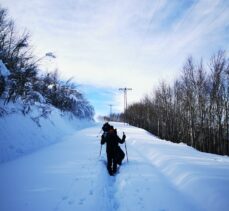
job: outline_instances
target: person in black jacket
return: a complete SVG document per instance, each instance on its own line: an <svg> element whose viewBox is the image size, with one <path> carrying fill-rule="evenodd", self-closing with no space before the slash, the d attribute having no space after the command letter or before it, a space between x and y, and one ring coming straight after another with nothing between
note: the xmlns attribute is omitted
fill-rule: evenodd
<svg viewBox="0 0 229 211"><path fill-rule="evenodd" d="M122 145L125 141L125 139L126 137L124 133L122 139L117 135L117 130L113 128L114 127L108 124L110 123L105 123L102 128L104 132L101 138L101 143L102 145L106 143L107 161L107 168L108 172L110 175L114 175L116 173L117 169L117 164L121 165L122 159L123 159L125 155L123 151L121 149L118 144L121 143Z"/></svg>

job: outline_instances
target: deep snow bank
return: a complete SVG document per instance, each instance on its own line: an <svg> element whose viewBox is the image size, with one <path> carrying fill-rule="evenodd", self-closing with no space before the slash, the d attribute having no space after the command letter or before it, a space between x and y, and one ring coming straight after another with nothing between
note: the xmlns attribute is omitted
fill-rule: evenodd
<svg viewBox="0 0 229 211"><path fill-rule="evenodd" d="M7 161L31 152L43 147L62 140L66 136L72 134L76 130L91 126L95 123L87 120L80 120L75 118L71 118L68 114L63 115L58 109L51 107L51 114L46 118L42 117L36 118L39 114L38 107L34 106L33 111L28 115L23 115L20 111L20 107L23 106L18 103L13 104L11 103L4 107L3 103L1 102L1 107L7 110L7 114L0 118L0 163Z"/></svg>
<svg viewBox="0 0 229 211"><path fill-rule="evenodd" d="M127 141L129 149L133 148L146 160L158 169L172 183L175 188L188 198L202 210L210 210L214 211L219 210L228 210L229 204L227 197L229 194L229 160L228 156L223 156L200 152L182 143L177 144L157 138L156 136L151 135L145 130L132 127L126 127ZM131 152L129 154L131 157Z"/></svg>

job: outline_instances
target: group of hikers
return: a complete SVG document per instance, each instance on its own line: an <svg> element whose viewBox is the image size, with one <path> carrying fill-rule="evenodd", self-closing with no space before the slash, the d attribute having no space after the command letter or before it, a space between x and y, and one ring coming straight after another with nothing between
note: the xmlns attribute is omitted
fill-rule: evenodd
<svg viewBox="0 0 229 211"><path fill-rule="evenodd" d="M122 140L117 134L117 130L111 125L107 122L102 126L103 133L101 137L101 145L103 145L106 143L107 163L107 168L108 172L112 177L117 171L117 166L122 164L122 160L124 159L125 155L125 154L122 150L119 145L119 143L122 144L125 142L126 136L123 132Z"/></svg>

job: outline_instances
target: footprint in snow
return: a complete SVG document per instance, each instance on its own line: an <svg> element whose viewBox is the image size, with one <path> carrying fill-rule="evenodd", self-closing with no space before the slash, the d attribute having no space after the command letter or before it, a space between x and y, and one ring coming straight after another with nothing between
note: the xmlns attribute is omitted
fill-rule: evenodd
<svg viewBox="0 0 229 211"><path fill-rule="evenodd" d="M72 200L71 200L67 202L69 203L67 204L71 205L75 202Z"/></svg>
<svg viewBox="0 0 229 211"><path fill-rule="evenodd" d="M84 203L85 199L84 198L80 199L80 200L78 204L81 205Z"/></svg>
<svg viewBox="0 0 229 211"><path fill-rule="evenodd" d="M64 196L63 195L62 200L65 200L69 198L66 196Z"/></svg>
<svg viewBox="0 0 229 211"><path fill-rule="evenodd" d="M116 211L119 207L119 205L116 201L113 206L113 207Z"/></svg>

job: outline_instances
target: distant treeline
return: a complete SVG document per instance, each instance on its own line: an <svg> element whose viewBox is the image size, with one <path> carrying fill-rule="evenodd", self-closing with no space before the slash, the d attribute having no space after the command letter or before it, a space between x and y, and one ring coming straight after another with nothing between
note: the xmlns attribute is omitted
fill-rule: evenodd
<svg viewBox="0 0 229 211"><path fill-rule="evenodd" d="M0 59L10 72L10 74L6 76L0 72L0 97L4 102L6 104L10 102L14 102L18 100L24 104L23 114L30 112L31 106L39 102L45 115L48 111L49 104L63 111L66 111L71 113L78 118L85 118L92 119L94 115L94 109L84 97L76 88L75 84L70 81L72 80L64 81L59 79L57 71L40 74L38 62L39 64L40 59L36 59L33 54L29 41L30 35L26 32L19 34L16 31L14 21L8 18L7 10L0 6ZM0 114L5 111L0 110Z"/></svg>
<svg viewBox="0 0 229 211"><path fill-rule="evenodd" d="M170 140L174 142L183 142L201 151L225 155L229 155L229 60L223 51L220 51L211 58L209 64L205 67L202 61L195 63L192 57L188 58L183 67L180 77L175 81L173 85L169 85L164 82L160 84L151 96L146 96L141 102L130 105L124 114L125 121L132 125L143 128L163 139Z"/></svg>

